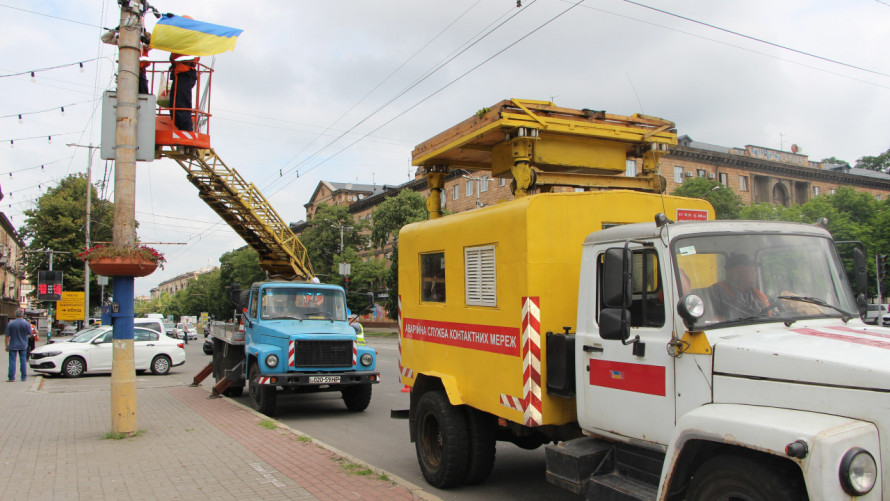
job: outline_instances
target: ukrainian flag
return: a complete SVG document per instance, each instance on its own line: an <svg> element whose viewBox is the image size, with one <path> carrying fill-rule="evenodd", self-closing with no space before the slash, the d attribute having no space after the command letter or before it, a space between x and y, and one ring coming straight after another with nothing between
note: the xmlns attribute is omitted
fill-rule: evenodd
<svg viewBox="0 0 890 501"><path fill-rule="evenodd" d="M202 56L214 55L230 50L234 50L237 39L243 30L199 21L174 15L169 17L165 16L158 20L152 32L150 46L152 48L185 55Z"/></svg>

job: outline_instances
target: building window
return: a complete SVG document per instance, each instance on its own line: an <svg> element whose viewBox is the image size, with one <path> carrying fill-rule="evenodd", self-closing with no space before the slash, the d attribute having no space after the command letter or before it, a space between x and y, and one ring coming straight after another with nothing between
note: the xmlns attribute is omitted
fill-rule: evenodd
<svg viewBox="0 0 890 501"><path fill-rule="evenodd" d="M743 192L747 192L748 190L748 177L746 176L739 176L739 190Z"/></svg>
<svg viewBox="0 0 890 501"><path fill-rule="evenodd" d="M489 175L483 175L480 181L479 192L482 193L489 191L488 190Z"/></svg>
<svg viewBox="0 0 890 501"><path fill-rule="evenodd" d="M813 192L814 196L819 196L821 193L821 188L818 186L814 186L813 188Z"/></svg>
<svg viewBox="0 0 890 501"><path fill-rule="evenodd" d="M465 277L466 305L497 307L496 290L496 275L495 248L492 244L487 246L465 248Z"/></svg>
<svg viewBox="0 0 890 501"><path fill-rule="evenodd" d="M626 177L635 177L636 175L636 162L633 160L627 160L626 163L626 169L625 173Z"/></svg>
<svg viewBox="0 0 890 501"><path fill-rule="evenodd" d="M675 166L674 169L674 182L678 184L682 184L683 180L683 176L684 174L683 169L684 168Z"/></svg>
<svg viewBox="0 0 890 501"><path fill-rule="evenodd" d="M466 196L468 197L473 195L473 181L474 180L470 179L466 181Z"/></svg>
<svg viewBox="0 0 890 501"><path fill-rule="evenodd" d="M724 186L728 186L728 174L726 173L719 173L719 182Z"/></svg>
<svg viewBox="0 0 890 501"><path fill-rule="evenodd" d="M445 302L445 277L444 252L420 254L421 266L421 301L438 302Z"/></svg>
<svg viewBox="0 0 890 501"><path fill-rule="evenodd" d="M835 188L831 188L829 191L830 195L834 195L836 194L836 190Z"/></svg>
<svg viewBox="0 0 890 501"><path fill-rule="evenodd" d="M459 197L459 183L452 186L452 200L457 200Z"/></svg>
<svg viewBox="0 0 890 501"><path fill-rule="evenodd" d="M697 177L706 177L707 175L706 171L703 169L697 169Z"/></svg>
<svg viewBox="0 0 890 501"><path fill-rule="evenodd" d="M506 186L506 179L504 178L499 178L498 181L498 185L499 187L503 187Z"/></svg>
<svg viewBox="0 0 890 501"><path fill-rule="evenodd" d="M881 201L882 199L882 195L880 194L876 194L875 197L877 201Z"/></svg>

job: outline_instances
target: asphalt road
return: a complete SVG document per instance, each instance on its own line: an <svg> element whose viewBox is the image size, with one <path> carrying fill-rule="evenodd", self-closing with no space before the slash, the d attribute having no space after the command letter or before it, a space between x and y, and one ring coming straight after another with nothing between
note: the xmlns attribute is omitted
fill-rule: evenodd
<svg viewBox="0 0 890 501"><path fill-rule="evenodd" d="M368 344L376 348L379 354L378 367L383 381L374 387L372 402L366 411L358 413L348 411L337 393L280 396L275 418L292 428L403 478L446 500L521 500L576 501L581 498L545 482L544 448L527 452L509 443L498 442L497 457L491 477L482 485L461 487L445 491L429 486L420 473L413 444L409 441L407 420L390 419L390 409L408 409L408 394L402 392L397 376L397 338L367 336ZM168 376L137 375L139 388L189 384L196 373L210 361L210 356L202 354L202 338L186 346L187 360L185 365L173 368ZM43 387L43 391L108 391L111 381L109 375L95 375L76 379L48 378ZM248 406L246 395L235 400ZM203 385L208 388L213 383L209 377Z"/></svg>

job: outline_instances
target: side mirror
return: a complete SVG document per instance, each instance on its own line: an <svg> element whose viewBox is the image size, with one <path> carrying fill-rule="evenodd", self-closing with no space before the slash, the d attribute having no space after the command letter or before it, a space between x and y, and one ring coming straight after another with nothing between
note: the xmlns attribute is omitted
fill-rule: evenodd
<svg viewBox="0 0 890 501"><path fill-rule="evenodd" d="M632 302L631 264L632 256L631 250L626 247L607 249L604 257L602 286L603 302L606 308L627 308Z"/></svg>
<svg viewBox="0 0 890 501"><path fill-rule="evenodd" d="M234 305L236 309L240 309L242 307L240 303L242 298L240 284L238 283L232 283L230 289L230 300Z"/></svg>
<svg viewBox="0 0 890 501"><path fill-rule="evenodd" d="M608 340L619 340L624 342L630 337L630 314L629 307L632 301L632 276L631 269L632 253L626 246L622 248L611 248L606 250L602 270L602 302L605 307L600 313L599 324L599 331L602 338Z"/></svg>

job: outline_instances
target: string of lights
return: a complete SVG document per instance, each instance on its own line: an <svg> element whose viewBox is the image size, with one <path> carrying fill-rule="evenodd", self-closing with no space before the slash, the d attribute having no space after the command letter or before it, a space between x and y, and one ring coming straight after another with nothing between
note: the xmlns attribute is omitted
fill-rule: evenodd
<svg viewBox="0 0 890 501"><path fill-rule="evenodd" d="M84 69L84 64L98 60L99 58L89 59L50 67L28 70L16 73L4 74L0 75L0 78L12 77L30 74L31 78L35 79L36 73L78 65L82 72Z"/></svg>

